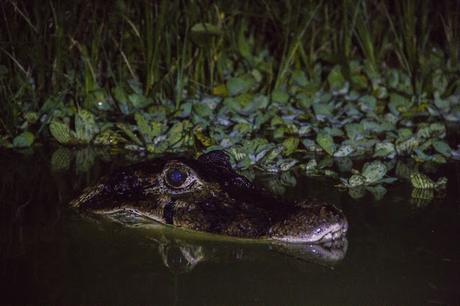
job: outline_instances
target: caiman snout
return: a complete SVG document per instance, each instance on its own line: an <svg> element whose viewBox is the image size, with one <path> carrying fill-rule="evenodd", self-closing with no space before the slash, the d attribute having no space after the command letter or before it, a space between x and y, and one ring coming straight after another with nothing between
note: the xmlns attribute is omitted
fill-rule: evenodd
<svg viewBox="0 0 460 306"><path fill-rule="evenodd" d="M305 202L299 204L300 210L296 213L275 224L270 228L269 233L271 239L296 243L321 243L339 239L345 236L348 229L348 222L342 211L332 205L323 203L318 203L308 204Z"/></svg>

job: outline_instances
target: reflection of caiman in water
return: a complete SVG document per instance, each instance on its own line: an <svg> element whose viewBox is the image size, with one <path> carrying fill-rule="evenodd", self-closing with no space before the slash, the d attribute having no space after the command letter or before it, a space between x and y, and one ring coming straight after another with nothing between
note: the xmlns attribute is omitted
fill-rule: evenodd
<svg viewBox="0 0 460 306"><path fill-rule="evenodd" d="M342 212L333 206L316 200L306 200L299 203L287 203L281 202L261 191L244 177L237 174L231 167L227 155L221 151L214 151L200 156L197 160L182 158L157 159L134 165L118 171L100 180L98 184L85 190L81 196L72 202L72 206L98 213L112 215L116 213L131 214L133 220L148 219L186 229L249 239L263 239L275 242L280 246L289 244L291 249L305 250L310 248L312 253L324 250L330 251L337 245L343 248L345 236L348 226L346 219Z"/></svg>
<svg viewBox="0 0 460 306"><path fill-rule="evenodd" d="M203 235L198 235L194 236L189 233L169 230L165 228L159 229L149 231L148 237L154 241L158 246L158 252L162 259L165 266L176 273L182 273L191 271L197 265L202 262L224 262L251 261L258 257L256 252L266 250L266 249L290 256L303 261L307 261L331 267L343 259L347 250L347 239L342 239L320 244L275 242L267 243L261 240L254 240L241 243L241 241L230 238L223 238L219 241L214 237ZM143 229L151 227L151 225L147 226L142 226Z"/></svg>

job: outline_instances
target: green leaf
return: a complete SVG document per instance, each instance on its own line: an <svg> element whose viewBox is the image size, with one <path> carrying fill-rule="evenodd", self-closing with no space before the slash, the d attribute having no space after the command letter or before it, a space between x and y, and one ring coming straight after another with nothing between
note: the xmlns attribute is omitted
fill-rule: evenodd
<svg viewBox="0 0 460 306"><path fill-rule="evenodd" d="M303 87L307 85L308 84L308 80L306 76L304 71L300 70L296 70L293 74L292 77L294 84L299 85L297 86Z"/></svg>
<svg viewBox="0 0 460 306"><path fill-rule="evenodd" d="M295 152L300 142L301 141L297 138L293 137L290 137L283 141L284 152L286 156L288 156Z"/></svg>
<svg viewBox="0 0 460 306"><path fill-rule="evenodd" d="M334 157L345 157L349 155L355 151L351 145L344 144L346 145L341 145L338 150L334 153Z"/></svg>
<svg viewBox="0 0 460 306"><path fill-rule="evenodd" d="M222 33L221 29L217 26L209 23L196 23L191 29L191 36L192 40L202 48L211 47L215 37L221 35Z"/></svg>
<svg viewBox="0 0 460 306"><path fill-rule="evenodd" d="M436 186L435 182L432 180L427 176L421 173L412 173L410 176L410 180L412 185L414 188L423 189L434 189Z"/></svg>
<svg viewBox="0 0 460 306"><path fill-rule="evenodd" d="M69 144L73 141L73 137L70 129L68 125L59 121L55 120L54 120L49 124L49 129L51 134L59 143L64 144Z"/></svg>
<svg viewBox="0 0 460 306"><path fill-rule="evenodd" d="M434 89L436 90L442 95L445 91L448 85L449 81L446 75L446 73L439 69L437 69L433 75L432 84Z"/></svg>
<svg viewBox="0 0 460 306"><path fill-rule="evenodd" d="M368 95L366 95L359 98L359 102L361 111L366 112L375 112L375 111L377 107L377 100L375 97Z"/></svg>
<svg viewBox="0 0 460 306"><path fill-rule="evenodd" d="M184 126L183 122L176 122L170 129L168 132L168 137L167 137L169 145L172 146L177 146L179 142L183 139L184 135Z"/></svg>
<svg viewBox="0 0 460 306"><path fill-rule="evenodd" d="M267 96L258 94L260 95L252 96L251 94L251 100L249 105L245 108L245 112L249 113L263 110L264 109L268 106L269 102L269 98ZM268 113L269 112L264 112L263 114L257 115L255 119L257 123L255 124L255 128L259 128L261 124L262 124L267 121L273 116Z"/></svg>
<svg viewBox="0 0 460 306"><path fill-rule="evenodd" d="M364 176L357 174L353 174L348 180L348 187L354 188L353 187L361 186L365 185L366 181L366 179Z"/></svg>
<svg viewBox="0 0 460 306"><path fill-rule="evenodd" d="M142 135L146 143L151 143L153 139L153 138L157 136L154 132L151 125L149 123L142 114L138 113L135 113L134 116L138 129Z"/></svg>
<svg viewBox="0 0 460 306"><path fill-rule="evenodd" d="M246 38L245 32L247 28L247 24L243 23L242 24L239 31L237 39L237 44L238 50L242 57L249 61L251 61L253 57L252 54L252 48L247 37Z"/></svg>
<svg viewBox="0 0 460 306"><path fill-rule="evenodd" d="M273 90L271 97L273 102L280 103L280 104L284 104L288 102L289 97L288 93L282 90L275 90L274 92Z"/></svg>
<svg viewBox="0 0 460 306"><path fill-rule="evenodd" d="M396 89L400 81L400 76L399 72L395 69L391 69L387 74L387 82L389 86Z"/></svg>
<svg viewBox="0 0 460 306"><path fill-rule="evenodd" d="M236 110L246 110L250 107L251 103L253 100L253 95L249 93L244 93L235 97L234 96L234 101L238 103L234 106L236 106Z"/></svg>
<svg viewBox="0 0 460 306"><path fill-rule="evenodd" d="M363 125L359 123L350 123L345 126L345 128L348 138L352 140L358 140L364 137L365 130Z"/></svg>
<svg viewBox="0 0 460 306"><path fill-rule="evenodd" d="M136 145L141 146L143 145L140 139L132 132L131 127L126 124L119 122L115 124L128 138L136 144Z"/></svg>
<svg viewBox="0 0 460 306"><path fill-rule="evenodd" d="M442 155L437 153L432 156L432 161L439 164L443 164L447 163L447 162L446 158Z"/></svg>
<svg viewBox="0 0 460 306"><path fill-rule="evenodd" d="M386 165L379 161L374 161L370 163L366 163L363 168L362 174L366 179L366 183L368 184L372 184L377 182L384 178L387 172L387 170Z"/></svg>
<svg viewBox="0 0 460 306"><path fill-rule="evenodd" d="M39 118L39 116L37 112L26 112L24 115L24 117L29 124L33 124L37 122Z"/></svg>
<svg viewBox="0 0 460 306"><path fill-rule="evenodd" d="M30 147L33 143L35 138L33 134L32 133L28 131L24 131L13 139L13 146L17 148L23 148Z"/></svg>
<svg viewBox="0 0 460 306"><path fill-rule="evenodd" d="M362 74L353 74L351 78L355 89L361 90L366 89L368 86L368 80L366 76Z"/></svg>
<svg viewBox="0 0 460 306"><path fill-rule="evenodd" d="M413 103L407 98L398 94L392 93L390 96L390 101L388 105L388 107L392 114L399 116L400 114L401 113L409 111L409 110Z"/></svg>
<svg viewBox="0 0 460 306"><path fill-rule="evenodd" d="M313 105L313 109L317 117L323 117L321 116L328 117L332 117L332 114L333 108L332 104L322 103L314 103Z"/></svg>
<svg viewBox="0 0 460 306"><path fill-rule="evenodd" d="M209 23L205 23L201 22L203 23L196 23L196 24L192 26L191 31L194 34L201 34L214 35L218 35L222 34L222 33L221 29L217 26Z"/></svg>
<svg viewBox="0 0 460 306"><path fill-rule="evenodd" d="M330 72L327 78L331 90L339 90L343 88L345 84L345 79L341 71L341 70L340 66L336 65Z"/></svg>
<svg viewBox="0 0 460 306"><path fill-rule="evenodd" d="M452 150L448 144L444 141L440 140L434 140L432 143L433 146L436 151L444 156L448 158L451 157L452 151Z"/></svg>
<svg viewBox="0 0 460 306"><path fill-rule="evenodd" d="M131 79L127 81L129 86L135 94L140 95L144 94L143 93L142 85L140 81L136 79Z"/></svg>
<svg viewBox="0 0 460 306"><path fill-rule="evenodd" d="M392 158L396 154L396 150L394 144L392 143L387 142L381 143L380 142L375 145L375 152L373 156L374 157L387 157Z"/></svg>
<svg viewBox="0 0 460 306"><path fill-rule="evenodd" d="M251 89L254 84L254 81L252 77L248 76L242 76L244 77L239 77L233 78L227 81L227 89L230 96L234 96L242 94L247 92Z"/></svg>
<svg viewBox="0 0 460 306"><path fill-rule="evenodd" d="M333 155L335 150L335 145L332 136L324 132L319 132L316 137L316 141L322 149L330 155Z"/></svg>
<svg viewBox="0 0 460 306"><path fill-rule="evenodd" d="M108 102L107 93L104 89L98 89L91 91L85 98L85 102L84 104L85 108L90 109L96 109L100 111L107 111L111 109L112 107L110 103Z"/></svg>
<svg viewBox="0 0 460 306"><path fill-rule="evenodd" d="M99 129L96 123L94 115L90 112L81 108L75 115L75 134L77 139L81 142L85 143L89 143L93 138L99 131Z"/></svg>
<svg viewBox="0 0 460 306"><path fill-rule="evenodd" d="M209 106L203 103L197 103L193 105L193 110L198 116L203 117L209 117L211 116L213 112L209 107Z"/></svg>
<svg viewBox="0 0 460 306"><path fill-rule="evenodd" d="M119 86L117 86L112 89L112 95L116 102L117 102L118 106L123 114L128 114L130 113L128 101L128 96L125 91L123 87Z"/></svg>
<svg viewBox="0 0 460 306"><path fill-rule="evenodd" d="M304 93L300 93L296 95L296 98L297 102L301 108L306 109L312 106L314 100L311 95L308 95Z"/></svg>
<svg viewBox="0 0 460 306"><path fill-rule="evenodd" d="M93 144L97 145L110 146L116 146L121 144L126 143L126 139L124 138L116 132L112 130L107 128L99 133L93 140Z"/></svg>
<svg viewBox="0 0 460 306"><path fill-rule="evenodd" d="M153 137L157 137L161 135L163 128L163 124L160 122L154 121L152 122L151 123L151 136Z"/></svg>
<svg viewBox="0 0 460 306"><path fill-rule="evenodd" d="M137 94L130 94L128 98L131 103L132 103L133 107L137 109L141 109L146 107L150 105L153 101L143 95Z"/></svg>

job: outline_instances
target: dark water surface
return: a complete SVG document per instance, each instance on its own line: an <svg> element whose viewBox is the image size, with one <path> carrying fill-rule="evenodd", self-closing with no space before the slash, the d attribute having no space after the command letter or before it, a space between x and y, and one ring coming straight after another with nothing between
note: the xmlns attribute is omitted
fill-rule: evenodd
<svg viewBox="0 0 460 306"><path fill-rule="evenodd" d="M392 187L382 200L377 201L370 195L355 201L346 193L333 188L330 182L319 179L299 179L296 187L289 191L290 196L301 198L308 194L332 202L343 209L349 219L348 250L345 259L333 268L298 259L293 256L278 252L263 244L211 238L205 235L191 235L162 226L151 229L128 228L112 222L90 220L66 208L66 203L86 187L121 162L98 160L85 164L86 155L77 156L78 165L56 169L58 155L54 157L52 172L50 156L44 153L26 154L0 153L0 272L1 304L38 304L49 305L90 304L109 305L113 304L154 305L460 305L460 166L453 163L442 170L449 178L447 196L419 206L410 199L411 187L402 183Z"/></svg>

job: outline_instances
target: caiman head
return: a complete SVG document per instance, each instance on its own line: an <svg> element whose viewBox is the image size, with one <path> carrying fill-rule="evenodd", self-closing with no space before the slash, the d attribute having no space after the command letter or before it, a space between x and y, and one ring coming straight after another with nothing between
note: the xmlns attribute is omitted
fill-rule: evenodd
<svg viewBox="0 0 460 306"><path fill-rule="evenodd" d="M122 212L128 212L134 216L193 230L244 238L259 239L263 238L287 242L302 242L311 243L332 241L344 237L348 227L346 219L340 210L331 205L316 201L304 201L300 203L283 203L254 186L249 180L235 172L231 167L228 156L222 151L212 151L195 159L179 158L157 159L134 165L117 171L102 179L94 186L86 189L71 205L80 209L103 214L112 214Z"/></svg>

